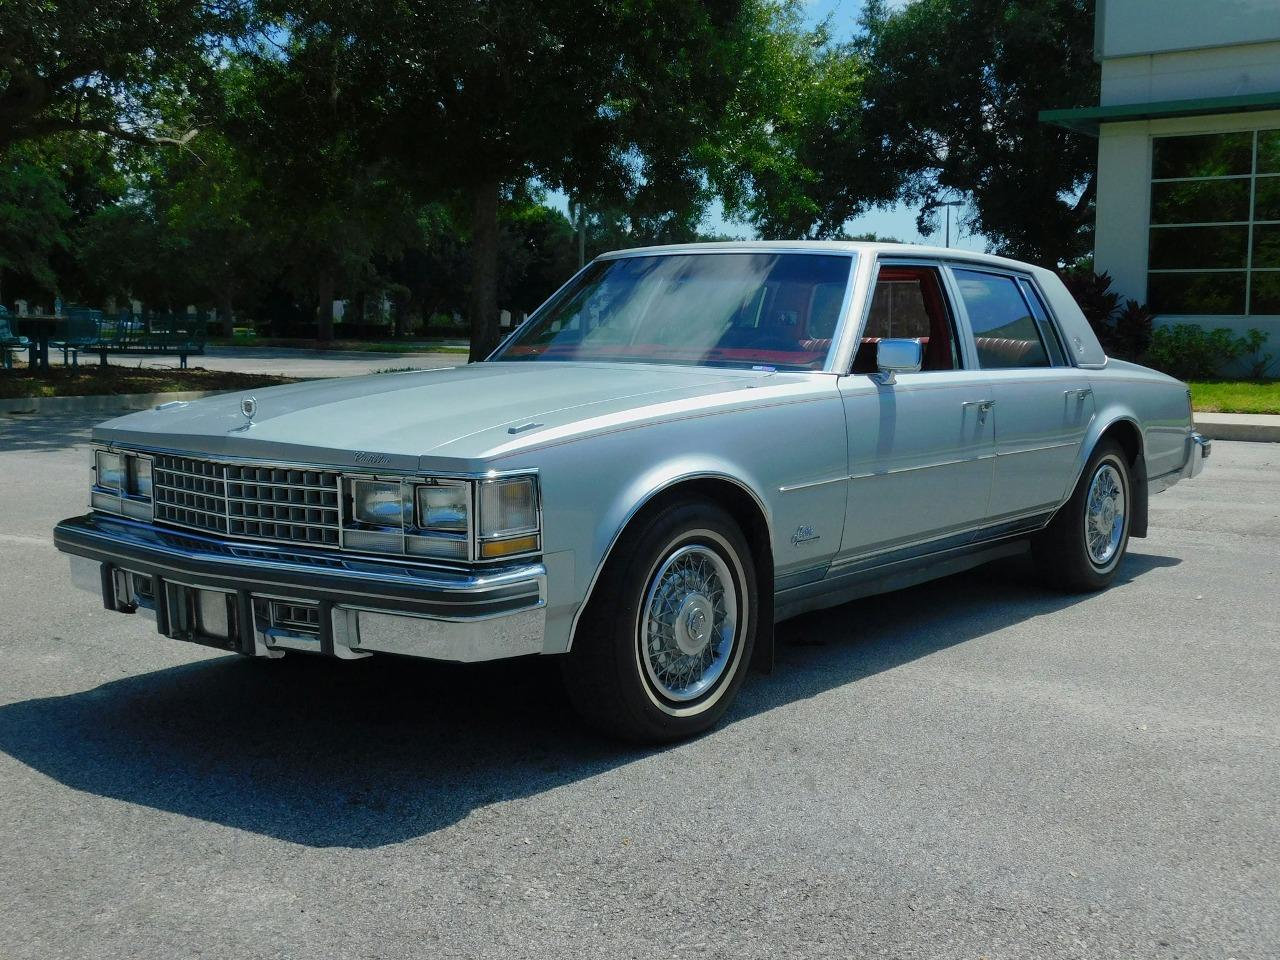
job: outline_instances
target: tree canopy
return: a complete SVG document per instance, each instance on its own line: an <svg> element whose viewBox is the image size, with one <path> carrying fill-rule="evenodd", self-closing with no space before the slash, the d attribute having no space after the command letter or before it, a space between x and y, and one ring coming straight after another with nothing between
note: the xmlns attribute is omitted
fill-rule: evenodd
<svg viewBox="0 0 1280 960"><path fill-rule="evenodd" d="M1088 247L1092 212L1092 145L1036 121L1040 108L1091 102L1097 94L1089 0L919 0L893 11L872 0L853 39L835 43L829 24L809 25L797 0L638 0L622 3L557 0L368 0L12 0L0 5L0 294L104 303L131 297L176 310L191 302L215 311L228 335L237 313L282 333L334 337L332 302L345 299L347 334L381 322L393 333L470 330L473 356L485 355L499 338L499 310L530 311L577 268L579 245L589 257L615 247L705 239L711 209L762 237L842 237L867 209L902 202L917 206L927 231L938 201L960 195L971 201L972 223L998 250L1047 263L1073 260ZM562 213L564 197L579 214L573 223Z"/></svg>
<svg viewBox="0 0 1280 960"><path fill-rule="evenodd" d="M202 97L216 90L216 65L222 44L246 30L250 15L249 3L224 0L8 0L0 6L0 149L14 143L66 132L95 132L135 143L185 143L200 125L214 120L209 110L202 108Z"/></svg>
<svg viewBox="0 0 1280 960"><path fill-rule="evenodd" d="M1093 59L1093 0L919 0L892 12L879 0L868 0L864 17L865 35L856 45L868 70L863 85L863 134L869 147L866 160L895 175L894 197L922 208L922 230L935 226L937 202L958 196L972 199L972 227L987 237L997 251L1049 265L1072 261L1091 248L1096 144L1092 140L1037 121L1040 109L1097 103L1099 74Z"/></svg>

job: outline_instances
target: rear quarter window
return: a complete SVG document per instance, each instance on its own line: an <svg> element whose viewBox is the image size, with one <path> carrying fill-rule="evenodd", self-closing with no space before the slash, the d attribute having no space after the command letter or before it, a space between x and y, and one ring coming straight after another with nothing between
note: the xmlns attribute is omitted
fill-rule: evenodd
<svg viewBox="0 0 1280 960"><path fill-rule="evenodd" d="M980 367L986 369L1049 367L1053 364L1035 316L1019 288L1017 280L1010 276L957 268L954 273L973 333Z"/></svg>

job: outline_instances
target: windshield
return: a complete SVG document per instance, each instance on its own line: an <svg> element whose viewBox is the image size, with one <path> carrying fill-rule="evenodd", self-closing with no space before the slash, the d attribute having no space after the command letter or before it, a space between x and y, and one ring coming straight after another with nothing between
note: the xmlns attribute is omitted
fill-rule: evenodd
<svg viewBox="0 0 1280 960"><path fill-rule="evenodd" d="M575 281L520 329L493 359L507 361L548 361L601 360L806 370L821 370L830 348L853 263L853 256L786 253L701 253L626 257L592 263Z"/></svg>

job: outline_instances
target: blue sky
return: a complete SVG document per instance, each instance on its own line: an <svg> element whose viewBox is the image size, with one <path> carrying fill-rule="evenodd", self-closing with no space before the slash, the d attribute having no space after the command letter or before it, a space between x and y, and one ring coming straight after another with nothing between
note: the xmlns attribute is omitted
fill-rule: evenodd
<svg viewBox="0 0 1280 960"><path fill-rule="evenodd" d="M847 228L850 233L874 233L908 242L943 244L942 228L929 238L921 237L916 227L917 208L898 205L884 210L874 210L849 222ZM811 0L803 4L807 21L815 25L829 17L832 36L837 40L849 39L855 34L863 6L863 0ZM749 226L726 221L717 203L705 224L707 231L750 238L755 235ZM952 246L979 251L985 250L985 240L979 235L969 235L959 223L964 207L952 211ZM564 194L554 193L548 197L548 202L562 210L567 207ZM889 7L903 6L911 0L890 0Z"/></svg>

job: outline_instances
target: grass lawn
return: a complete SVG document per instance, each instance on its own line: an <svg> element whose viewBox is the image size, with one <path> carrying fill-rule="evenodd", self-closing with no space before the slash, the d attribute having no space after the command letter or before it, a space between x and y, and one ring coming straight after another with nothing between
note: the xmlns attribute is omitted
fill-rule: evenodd
<svg viewBox="0 0 1280 960"><path fill-rule="evenodd" d="M1194 410L1199 412L1216 413L1280 414L1280 380L1235 381L1222 380L1218 381L1199 381L1190 383Z"/></svg>
<svg viewBox="0 0 1280 960"><path fill-rule="evenodd" d="M228 390L263 387L295 381L291 378L268 375L239 373L231 371L212 371L194 367L187 370L85 365L76 372L55 366L48 374L36 374L23 367L0 372L0 399L39 397L133 394Z"/></svg>

